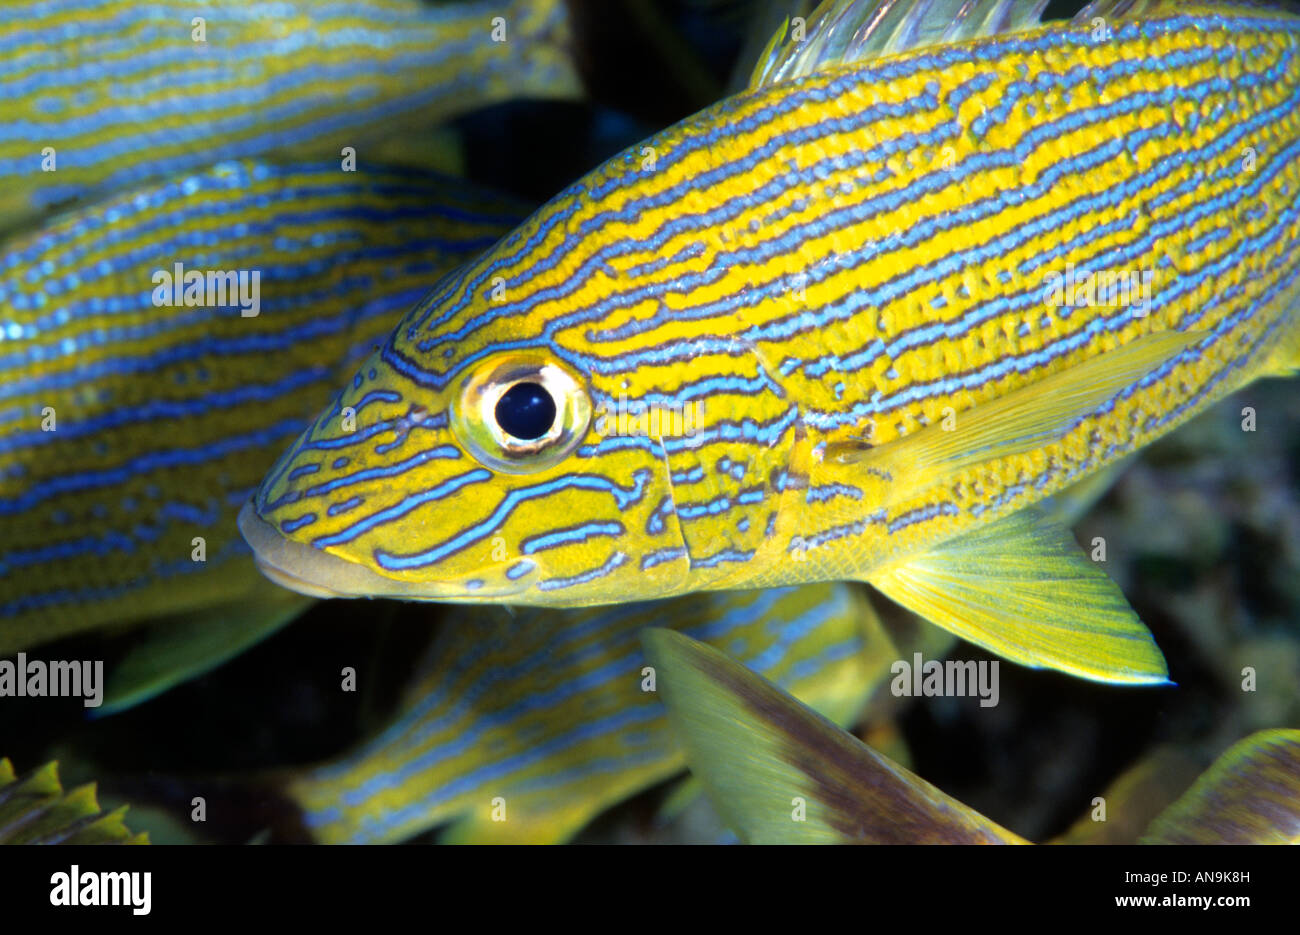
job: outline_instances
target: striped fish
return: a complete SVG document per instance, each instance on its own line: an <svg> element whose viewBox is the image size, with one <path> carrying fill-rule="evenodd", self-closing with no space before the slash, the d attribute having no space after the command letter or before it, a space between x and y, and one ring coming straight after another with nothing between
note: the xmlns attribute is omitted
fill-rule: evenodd
<svg viewBox="0 0 1300 935"><path fill-rule="evenodd" d="M637 638L644 627L667 625L727 651L838 723L851 724L877 683L885 679L896 652L861 592L844 585L814 585L801 588L712 594L605 609L564 611L527 609L512 617L489 609L475 611L473 620L448 620L410 688L404 711L380 736L343 758L299 774L284 785L285 794L300 807L305 828L321 843L393 843L444 824L443 841L487 843L564 841L605 808L683 769L683 754L671 733Z"/></svg>
<svg viewBox="0 0 1300 935"><path fill-rule="evenodd" d="M865 579L932 622L1014 661L1112 682L1165 683L1164 658L1117 588L1035 504L1159 437L1253 379L1292 371L1300 359L1296 298L1300 261L1300 17L1253 7L1102 0L1071 22L1037 23L1043 3L827 1L806 26L766 54L750 88L662 132L575 182L483 257L440 282L280 460L241 514L241 527L269 577L303 593L567 606L824 580Z"/></svg>
<svg viewBox="0 0 1300 935"><path fill-rule="evenodd" d="M398 170L339 171L338 165L278 167L258 162L233 162L131 191L78 211L0 250L0 653L80 630L267 596L280 589L265 587L235 526L235 514L277 455L328 398L335 386L425 292L430 279L480 254L525 214L516 203L455 180ZM192 305L174 288L191 274L230 273L258 274L258 315L246 318L236 291L190 296L208 304Z"/></svg>
<svg viewBox="0 0 1300 935"><path fill-rule="evenodd" d="M131 0L21 0L0 8L0 230L50 206L109 187L119 188L237 158L289 154L296 161L335 158L349 145L367 162L384 161L378 147L391 144L396 129L404 158L426 161L410 131L511 97L551 97L575 95L578 85L567 55L568 23L562 0L477 0L436 6L414 0L202 0L138 2Z"/></svg>

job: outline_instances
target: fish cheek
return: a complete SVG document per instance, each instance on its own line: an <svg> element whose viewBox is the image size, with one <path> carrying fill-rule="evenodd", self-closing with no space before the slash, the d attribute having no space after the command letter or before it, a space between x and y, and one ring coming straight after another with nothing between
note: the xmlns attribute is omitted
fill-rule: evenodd
<svg viewBox="0 0 1300 935"><path fill-rule="evenodd" d="M574 606L661 598L688 591L692 564L679 519L670 477L657 443L630 445L625 441L597 440L566 462L569 472L565 482L575 484L571 498L553 503L545 513L550 532L540 537L534 533L524 545L541 567L533 579L540 601ZM581 548L550 551L541 548L559 538L581 540Z"/></svg>
<svg viewBox="0 0 1300 935"><path fill-rule="evenodd" d="M341 547L340 556L367 566L377 573L415 584L421 583L464 586L467 592L484 590L503 579L501 561L510 554L504 536L493 530L493 513L501 507L501 491L495 489L496 475L467 457L411 477L404 482L400 490L387 493L388 506L377 495L374 516L392 515L391 519L377 524Z"/></svg>

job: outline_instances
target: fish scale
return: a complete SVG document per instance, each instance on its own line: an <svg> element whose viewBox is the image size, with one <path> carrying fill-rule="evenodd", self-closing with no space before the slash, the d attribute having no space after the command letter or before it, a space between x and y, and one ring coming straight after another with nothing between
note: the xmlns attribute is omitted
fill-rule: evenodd
<svg viewBox="0 0 1300 935"><path fill-rule="evenodd" d="M333 388L423 294L430 279L486 249L524 213L516 202L458 180L392 169L234 162L135 190L75 212L30 236L10 242L0 254L0 301L8 311L0 325L0 644L6 651L90 627L197 609L258 593L261 581L235 528L234 514L271 462ZM244 318L238 306L155 306L155 272L173 272L175 262L190 270L258 270L261 295L260 314ZM192 561L195 536L206 539L206 562ZM54 409L53 432L41 429L45 408Z"/></svg>
<svg viewBox="0 0 1300 935"><path fill-rule="evenodd" d="M578 605L712 588L756 587L849 577L878 582L951 540L999 522L1144 445L1255 377L1287 371L1295 326L1300 148L1300 19L1251 7L1143 5L1138 18L1066 23L915 48L850 64L824 63L802 77L757 86L681 122L576 181L494 249L444 283L398 327L361 373L265 479L245 526L269 574L314 593L376 593L442 599ZM341 408L378 389L390 395L369 418L389 419L415 408L452 425L464 383L510 355L532 355L570 369L599 418L562 463L514 475L489 471L472 456L423 466L371 495L367 508L334 520L288 476L325 440L353 451L360 466L389 458L338 430ZM1048 285L1072 269L1151 274L1151 301L1084 306L1049 300ZM603 433L596 427L625 398L635 404L699 405L699 422L689 437L661 430ZM627 532L573 540L519 564L482 565L474 550L616 518ZM1020 533L1067 561L1026 526ZM430 426L452 445L456 431Z"/></svg>
<svg viewBox="0 0 1300 935"><path fill-rule="evenodd" d="M115 0L7 3L0 13L0 183L0 225L29 218L53 204L165 175L197 170L221 160L275 153L298 161L339 157L341 146L357 147L361 159L376 163L387 151L422 164L431 156L409 133L479 107L517 97L575 96L578 85L566 49L568 22L564 5L556 0L485 0L435 5L406 0L234 2L227 0L140 3ZM194 41L192 19L204 19L205 41ZM54 171L43 171L43 149L55 151ZM504 41L493 40L495 18L504 19Z"/></svg>

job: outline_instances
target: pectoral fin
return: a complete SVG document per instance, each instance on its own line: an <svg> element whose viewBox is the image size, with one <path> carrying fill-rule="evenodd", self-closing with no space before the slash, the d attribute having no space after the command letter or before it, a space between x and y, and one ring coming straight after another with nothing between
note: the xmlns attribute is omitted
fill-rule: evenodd
<svg viewBox="0 0 1300 935"><path fill-rule="evenodd" d="M848 441L828 446L823 458L843 464L858 464L891 477L890 502L908 499L931 487L941 484L969 467L1032 451L1063 436L1079 421L1199 340L1201 334L1170 331L1146 335L1039 381L955 415L955 427L938 423L897 441L871 448Z"/></svg>
<svg viewBox="0 0 1300 935"><path fill-rule="evenodd" d="M654 628L641 633L647 656L659 674L659 690L694 775L700 778L717 812L742 841L749 843L1020 843L1026 842L879 754L836 725L716 649L669 630Z"/></svg>
<svg viewBox="0 0 1300 935"><path fill-rule="evenodd" d="M1262 368L1263 375L1285 377L1293 376L1300 372L1300 310L1292 310L1290 322L1283 325L1285 329L1281 338L1269 355Z"/></svg>
<svg viewBox="0 0 1300 935"><path fill-rule="evenodd" d="M1031 508L942 543L925 553L871 572L867 579L893 600L938 625L1007 659L1035 668L1050 668L1097 681L1136 684L1168 684L1167 667L1150 633L1128 605L1121 591L1080 549L1069 532Z"/></svg>
<svg viewBox="0 0 1300 935"><path fill-rule="evenodd" d="M289 623L313 601L297 594L270 586L259 589L258 598L218 607L188 615L182 619L164 620L131 634L132 648L107 675L103 705L93 710L94 716L103 716L129 709L183 682L208 672L259 642Z"/></svg>

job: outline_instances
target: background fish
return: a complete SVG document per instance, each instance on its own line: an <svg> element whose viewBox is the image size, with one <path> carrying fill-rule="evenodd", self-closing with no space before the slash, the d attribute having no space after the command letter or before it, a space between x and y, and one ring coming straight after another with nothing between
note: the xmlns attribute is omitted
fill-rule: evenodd
<svg viewBox="0 0 1300 935"><path fill-rule="evenodd" d="M637 636L644 627L666 625L729 651L839 724L853 723L897 652L861 592L844 585L817 585L794 589L698 595L675 600L578 611L524 609L514 616L488 608L458 612L441 631L408 691L405 709L383 733L346 757L295 776L282 791L302 809L304 826L316 840L327 843L391 843L446 823L443 841L538 842L567 840L606 807L680 771L683 761L651 682Z"/></svg>
<svg viewBox="0 0 1300 935"><path fill-rule="evenodd" d="M409 171L235 162L137 189L76 212L0 250L0 491L0 653L101 625L222 607L222 614L300 609L258 575L233 522L238 506L332 388L423 293L431 279L482 252L524 213L516 202L457 180ZM246 318L232 292L222 306L158 305L154 298L176 298L154 276L172 273L176 263L191 271L257 271L260 285L259 314Z"/></svg>
<svg viewBox="0 0 1300 935"><path fill-rule="evenodd" d="M1072 23L1035 24L1043 4L839 2L822 5L802 42L792 36L764 57L751 88L661 133L577 181L481 258L438 285L277 464L241 515L241 527L270 578L305 593L581 606L697 591L860 577L938 625L1016 662L1113 682L1164 683L1165 660L1120 593L1060 525L1029 507L1155 439L1254 378L1293 371L1300 344L1295 308L1300 167L1300 18L1249 7L1095 2ZM1136 291L1091 297L1076 272L1133 275Z"/></svg>
<svg viewBox="0 0 1300 935"><path fill-rule="evenodd" d="M560 0L481 0L433 5L412 0L369 0L340 4L317 0L197 0L188 3L85 0L23 1L0 8L0 210L0 230L29 218L49 206L101 190L195 170L222 160L275 154L299 161L340 157L342 147L353 147L361 161L376 162L394 156L425 166L433 155L429 137L418 133L447 118L512 97L573 97L579 89L568 55L568 21ZM203 41L197 41L196 17L203 19ZM495 41L494 19L503 21Z"/></svg>

